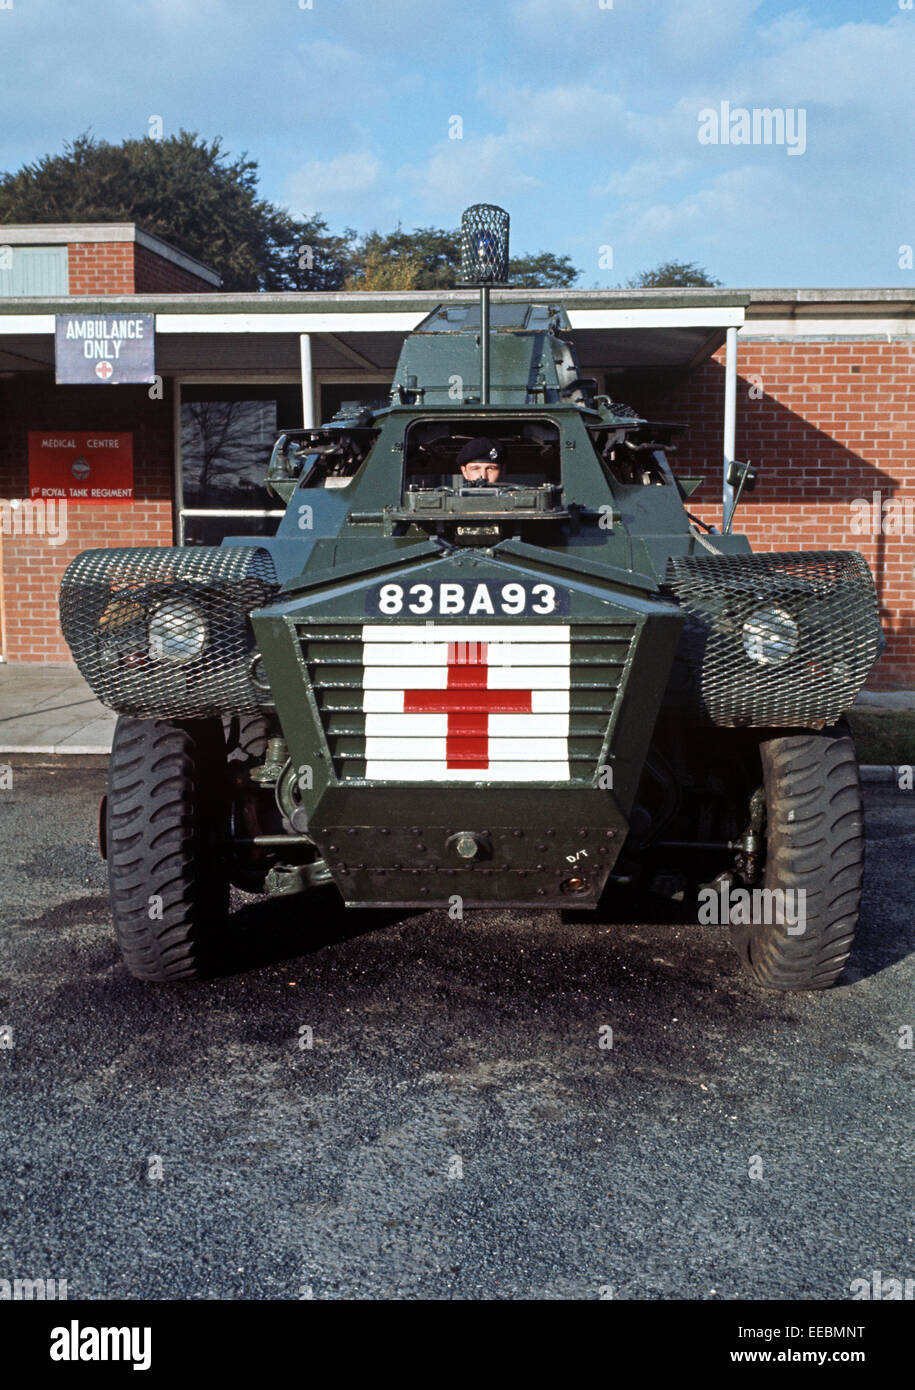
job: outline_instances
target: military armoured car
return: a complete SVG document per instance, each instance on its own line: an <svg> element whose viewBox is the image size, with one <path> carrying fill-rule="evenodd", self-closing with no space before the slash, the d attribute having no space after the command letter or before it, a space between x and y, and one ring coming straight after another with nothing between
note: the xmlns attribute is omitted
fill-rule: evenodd
<svg viewBox="0 0 915 1390"><path fill-rule="evenodd" d="M688 510L692 481L677 477L669 459L678 429L615 403L581 376L565 313L547 294L490 305L489 288L506 280L507 214L483 204L464 214L465 277L481 294L439 306L405 340L388 401L344 410L323 425L283 433L272 451L267 482L286 510L272 538L231 537L219 545L87 550L70 563L61 586L61 624L78 666L99 698L119 713L99 837L108 862L114 923L127 967L145 981L183 980L215 968L233 883L246 891L297 895L305 926L315 894L333 885L348 908L595 908L625 882L680 896L703 886L706 920L719 921L757 982L772 989L820 989L839 977L856 929L863 861L862 809L854 747L841 717L863 684L882 643L873 578L857 552L752 553L745 537L701 522ZM734 464L737 490L753 485L749 468Z"/></svg>

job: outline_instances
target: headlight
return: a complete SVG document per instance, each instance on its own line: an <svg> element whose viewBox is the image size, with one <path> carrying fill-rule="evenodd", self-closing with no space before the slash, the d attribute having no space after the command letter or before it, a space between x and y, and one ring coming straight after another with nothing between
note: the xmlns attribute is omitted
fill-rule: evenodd
<svg viewBox="0 0 915 1390"><path fill-rule="evenodd" d="M145 614L142 604L129 596L114 596L98 619L99 646L98 650L99 660L104 664L115 665L125 656L145 654L148 638Z"/></svg>
<svg viewBox="0 0 915 1390"><path fill-rule="evenodd" d="M799 633L796 622L786 610L774 606L757 608L743 623L742 630L743 646L748 657L762 665L777 665L791 657L797 646Z"/></svg>
<svg viewBox="0 0 915 1390"><path fill-rule="evenodd" d="M206 645L207 635L206 623L199 609L188 600L178 597L165 599L152 610L148 622L149 652L152 659L162 659L177 662L186 662L198 657Z"/></svg>

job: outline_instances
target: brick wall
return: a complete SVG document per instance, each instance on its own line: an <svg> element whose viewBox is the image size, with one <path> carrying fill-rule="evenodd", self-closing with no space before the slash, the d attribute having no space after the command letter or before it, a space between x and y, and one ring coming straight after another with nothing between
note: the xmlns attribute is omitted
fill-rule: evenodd
<svg viewBox="0 0 915 1390"><path fill-rule="evenodd" d="M163 401L151 401L144 386L120 386L110 393L103 388L55 387L51 377L31 374L0 382L0 498L28 498L27 435L30 430L53 432L69 430L129 431L133 432L134 505L68 503L66 543L52 546L48 537L3 535L0 541L5 597L5 652L7 659L29 661L68 661L71 657L58 626L57 594L60 578L70 559L85 548L173 543L172 506L171 502L173 467L171 383L167 380Z"/></svg>
<svg viewBox="0 0 915 1390"><path fill-rule="evenodd" d="M213 292L214 286L145 247L133 242L70 243L68 250L70 295L99 295L141 293Z"/></svg>
<svg viewBox="0 0 915 1390"><path fill-rule="evenodd" d="M134 245L135 291L139 293L213 293L215 288L212 284L196 276L139 244Z"/></svg>
<svg viewBox="0 0 915 1390"><path fill-rule="evenodd" d="M741 503L735 524L757 550L854 549L864 556L874 573L887 647L869 682L870 687L915 686L915 419L911 403L915 346L902 342L836 342L780 343L747 341L738 344L737 457L759 466L760 478L756 491ZM707 480L690 501L691 512L720 526L721 463L724 385L724 350L691 373L664 379L648 372L609 377L609 390L644 414L690 426L671 458L675 471L685 476L704 476ZM898 523L890 508L879 534L857 534L860 511L851 505L857 499L871 500L876 490L881 503L896 499L904 534L892 534Z"/></svg>
<svg viewBox="0 0 915 1390"><path fill-rule="evenodd" d="M76 295L128 294L134 292L134 242L90 242L86 243L71 243L68 248L69 280L69 294Z"/></svg>

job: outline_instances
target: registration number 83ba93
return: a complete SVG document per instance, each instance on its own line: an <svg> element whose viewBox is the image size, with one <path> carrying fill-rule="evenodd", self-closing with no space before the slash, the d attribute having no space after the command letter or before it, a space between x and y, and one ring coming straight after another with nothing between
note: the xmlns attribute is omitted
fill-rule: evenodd
<svg viewBox="0 0 915 1390"><path fill-rule="evenodd" d="M516 617L531 615L543 616L569 613L569 594L567 589L542 581L509 581L505 582L461 580L457 581L417 582L410 584L390 582L375 586L368 592L366 604L368 613L387 616L409 615L414 616L477 616L498 615Z"/></svg>

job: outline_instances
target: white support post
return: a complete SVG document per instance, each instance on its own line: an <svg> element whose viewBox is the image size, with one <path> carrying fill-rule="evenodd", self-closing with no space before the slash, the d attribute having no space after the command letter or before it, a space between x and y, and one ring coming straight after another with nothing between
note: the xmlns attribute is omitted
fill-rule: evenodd
<svg viewBox="0 0 915 1390"><path fill-rule="evenodd" d="M303 423L303 428L314 428L316 424L315 413L314 381L312 368L311 335L303 332L300 336L300 359Z"/></svg>
<svg viewBox="0 0 915 1390"><path fill-rule="evenodd" d="M729 326L726 331L725 387L724 408L722 506L722 528L726 525L733 505L734 488L727 483L727 475L730 464L735 461L736 437L737 342L737 327Z"/></svg>

